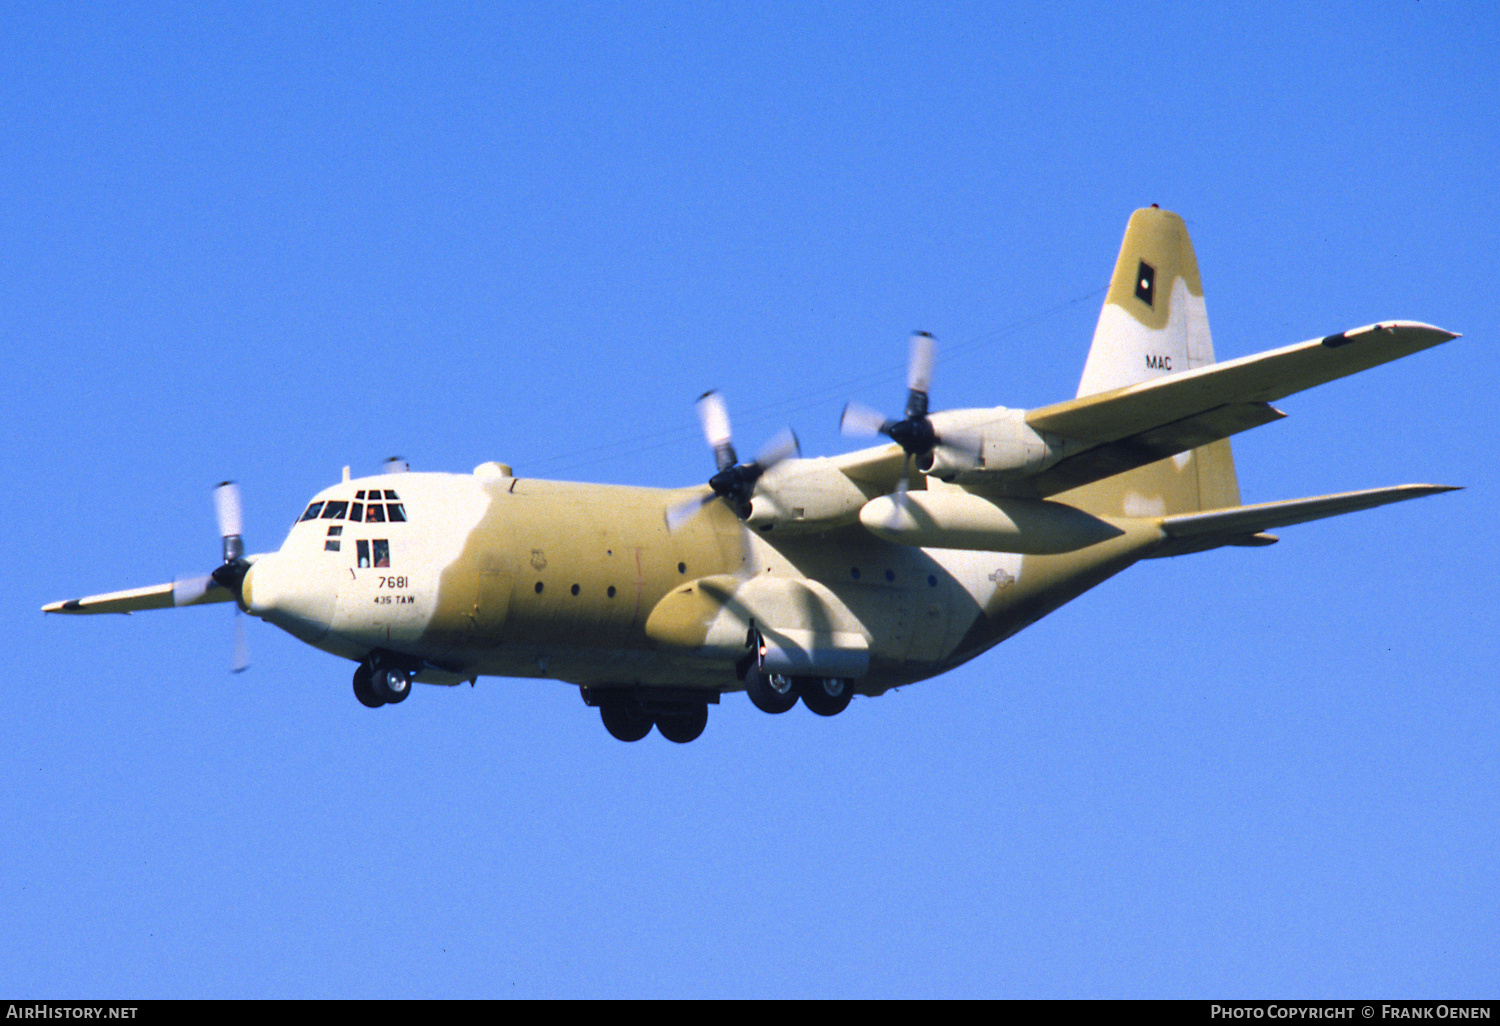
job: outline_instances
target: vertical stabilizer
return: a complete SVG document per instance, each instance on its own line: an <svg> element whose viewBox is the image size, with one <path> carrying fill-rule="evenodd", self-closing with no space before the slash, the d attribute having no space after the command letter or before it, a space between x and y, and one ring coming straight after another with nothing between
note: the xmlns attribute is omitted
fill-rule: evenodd
<svg viewBox="0 0 1500 1026"><path fill-rule="evenodd" d="M1135 211L1130 219L1077 392L1080 398L1215 363L1196 257L1182 217L1174 213L1153 207ZM1236 506L1240 500L1229 440L1225 439L1071 491L1057 498L1094 513L1133 516L1150 516Z"/></svg>

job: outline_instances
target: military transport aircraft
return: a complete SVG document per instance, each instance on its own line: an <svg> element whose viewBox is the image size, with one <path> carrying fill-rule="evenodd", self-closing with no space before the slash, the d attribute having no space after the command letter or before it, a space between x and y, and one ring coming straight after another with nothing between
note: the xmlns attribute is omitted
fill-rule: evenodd
<svg viewBox="0 0 1500 1026"><path fill-rule="evenodd" d="M577 686L614 737L634 742L652 730L679 744L698 737L721 694L742 690L766 713L784 713L799 701L819 716L841 713L855 694L870 696L956 668L1140 559L1275 543L1271 529L1450 490L1438 485L1409 485L1241 506L1228 436L1284 417L1272 401L1458 337L1426 323L1386 321L1215 364L1196 258L1181 217L1153 206L1132 214L1075 398L1035 409L928 409L934 342L922 332L912 338L906 408L899 419L850 403L842 418L845 433L887 436L884 444L836 457L800 458L794 436L783 434L750 463L738 462L723 399L710 392L697 405L717 466L706 487L666 490L528 479L493 461L467 474L418 473L395 461L381 475L343 480L315 495L275 553L244 555L238 488L229 482L215 490L224 561L207 576L46 605L46 613L112 613L229 601L316 647L355 662L354 695L369 708L403 702L415 683L454 685L483 675L551 678Z"/></svg>

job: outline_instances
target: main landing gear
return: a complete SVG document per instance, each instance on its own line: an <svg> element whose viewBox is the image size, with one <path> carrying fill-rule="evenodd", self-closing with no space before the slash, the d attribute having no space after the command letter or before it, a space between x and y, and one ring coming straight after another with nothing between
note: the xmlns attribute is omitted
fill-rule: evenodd
<svg viewBox="0 0 1500 1026"><path fill-rule="evenodd" d="M686 689L599 688L583 687L581 691L586 704L598 707L602 721L610 734L621 741L632 742L641 740L655 727L665 739L683 745L696 739L705 729L708 718L708 702L718 702L717 692L707 699L701 693Z"/></svg>
<svg viewBox="0 0 1500 1026"><path fill-rule="evenodd" d="M797 678L797 689L805 707L819 716L827 717L837 715L847 708L853 696L853 685L851 680L836 678L808 678Z"/></svg>
<svg viewBox="0 0 1500 1026"><path fill-rule="evenodd" d="M366 707L374 708L388 704L399 704L410 694L413 675L408 669L380 661L361 663L355 671L353 678L353 688L355 696Z"/></svg>
<svg viewBox="0 0 1500 1026"><path fill-rule="evenodd" d="M820 716L834 716L846 709L853 695L852 681L840 678L796 677L765 672L763 668L753 664L747 670L745 676L746 691L753 704L764 712L778 714L791 710L800 697L809 710Z"/></svg>

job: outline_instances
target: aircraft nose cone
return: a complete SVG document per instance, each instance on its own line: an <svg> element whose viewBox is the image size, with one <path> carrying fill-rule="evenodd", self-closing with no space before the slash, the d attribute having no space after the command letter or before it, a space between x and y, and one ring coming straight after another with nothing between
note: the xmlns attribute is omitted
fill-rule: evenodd
<svg viewBox="0 0 1500 1026"><path fill-rule="evenodd" d="M260 557L247 571L241 588L247 610L306 642L319 642L328 632L332 622L337 598L336 589L319 575L308 572L294 561L275 553Z"/></svg>

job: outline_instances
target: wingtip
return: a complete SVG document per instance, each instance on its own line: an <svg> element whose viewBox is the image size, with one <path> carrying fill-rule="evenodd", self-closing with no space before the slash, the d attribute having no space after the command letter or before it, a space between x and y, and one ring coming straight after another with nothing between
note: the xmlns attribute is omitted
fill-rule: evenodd
<svg viewBox="0 0 1500 1026"><path fill-rule="evenodd" d="M1456 491L1464 490L1466 486L1455 486L1442 484L1422 483L1407 484L1393 486L1384 490L1392 494L1399 494L1405 498L1416 498Z"/></svg>

